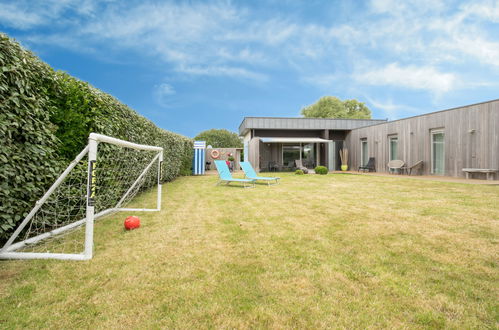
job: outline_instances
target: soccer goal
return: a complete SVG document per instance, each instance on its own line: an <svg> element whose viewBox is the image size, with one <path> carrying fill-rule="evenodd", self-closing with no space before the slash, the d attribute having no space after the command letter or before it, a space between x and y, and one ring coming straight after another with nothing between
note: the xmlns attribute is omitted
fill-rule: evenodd
<svg viewBox="0 0 499 330"><path fill-rule="evenodd" d="M0 259L54 259L87 260L92 258L93 250L94 223L97 219L117 211L159 211L161 207L161 167L163 159L163 148L137 144L99 134L91 133L86 147L70 164L35 205L0 251ZM156 199L151 197L155 189Z"/></svg>

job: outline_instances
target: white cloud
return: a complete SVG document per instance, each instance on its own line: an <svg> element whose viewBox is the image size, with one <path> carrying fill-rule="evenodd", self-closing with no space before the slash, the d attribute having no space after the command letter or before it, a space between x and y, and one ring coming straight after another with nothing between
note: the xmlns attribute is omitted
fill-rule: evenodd
<svg viewBox="0 0 499 330"><path fill-rule="evenodd" d="M483 2L479 2L469 3L463 6L462 5L462 9L463 15L488 20L494 22L499 22L499 2L495 1L485 1Z"/></svg>
<svg viewBox="0 0 499 330"><path fill-rule="evenodd" d="M353 76L354 79L361 83L371 85L402 87L413 89L425 90L436 93L444 93L453 90L459 83L459 79L456 74L439 72L435 68L427 66L422 67L412 66L403 67L396 63L392 63L384 67L360 73Z"/></svg>
<svg viewBox="0 0 499 330"><path fill-rule="evenodd" d="M392 120L401 118L403 114L404 118L409 113L416 115L421 113L421 110L410 106L399 104L394 103L393 99L389 99L382 101L380 101L370 97L366 97L367 101L371 105L375 108L380 109L386 115L388 119Z"/></svg>
<svg viewBox="0 0 499 330"><path fill-rule="evenodd" d="M68 11L72 11L83 16L92 16L95 12L97 5L97 0L46 0L37 2L26 0L19 0L9 3L0 3L0 24L22 30L26 30L40 26L51 26L71 23L64 15Z"/></svg>
<svg viewBox="0 0 499 330"><path fill-rule="evenodd" d="M190 74L196 75L219 76L239 77L257 81L264 81L268 78L266 75L248 70L243 68L236 67L214 66L203 67L197 66L182 66L177 67L177 71Z"/></svg>
<svg viewBox="0 0 499 330"><path fill-rule="evenodd" d="M158 86L157 85L157 90L158 94L165 95L171 95L175 94L175 91L171 85L166 83L163 83Z"/></svg>
<svg viewBox="0 0 499 330"><path fill-rule="evenodd" d="M319 74L317 75L313 75L302 78L302 81L308 84L316 86L324 90L326 90L331 89L335 87L335 85L341 84L340 78L338 75L332 74Z"/></svg>
<svg viewBox="0 0 499 330"><path fill-rule="evenodd" d="M156 86L155 87L153 93L156 101L160 106L165 107L169 107L171 103L170 96L176 94L176 93L174 89L170 84L166 83L162 83Z"/></svg>
<svg viewBox="0 0 499 330"><path fill-rule="evenodd" d="M28 29L34 26L38 25L43 22L43 18L40 14L32 12L28 12L25 8L19 6L12 3L10 4L0 3L0 20L2 24L8 26L23 30Z"/></svg>
<svg viewBox="0 0 499 330"><path fill-rule="evenodd" d="M348 77L352 75L372 85L402 86L413 89L444 93L464 86L456 72L461 72L464 64L474 60L476 65L499 67L499 43L494 33L489 33L484 24L499 23L499 1L476 1L459 6L452 2L440 0L373 0L367 12L356 12L347 23L337 24L334 19L327 21L301 21L295 19L284 10L274 15L260 15L258 11L229 1L211 2L120 2L89 0L48 0L41 2L20 0L9 4L0 4L0 20L9 26L28 31L34 27L59 25L50 33L30 34L30 41L42 44L55 44L75 50L79 47L86 51L105 47L107 53L124 50L158 58L173 72L192 75L222 76L255 81L267 81L270 74L263 73L270 69L293 71L301 81L323 87L334 86L336 77ZM366 70L364 63L380 63L378 59L393 64Z"/></svg>

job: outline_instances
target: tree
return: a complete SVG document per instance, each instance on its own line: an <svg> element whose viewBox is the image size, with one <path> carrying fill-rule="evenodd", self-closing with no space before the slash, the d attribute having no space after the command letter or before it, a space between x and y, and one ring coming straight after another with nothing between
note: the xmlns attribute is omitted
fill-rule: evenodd
<svg viewBox="0 0 499 330"><path fill-rule="evenodd" d="M207 146L210 145L214 148L243 148L243 143L240 137L235 133L229 131L225 129L211 129L201 132L193 139L197 140L206 141Z"/></svg>
<svg viewBox="0 0 499 330"><path fill-rule="evenodd" d="M343 103L346 109L347 114L347 118L358 119L370 119L371 117L371 112L369 108L362 102L360 102L354 99L350 99L352 100L345 100Z"/></svg>
<svg viewBox="0 0 499 330"><path fill-rule="evenodd" d="M350 100L342 101L339 98L331 96L324 96L315 103L302 109L301 114L307 118L337 118L360 119L371 119L371 112L365 104L354 99Z"/></svg>

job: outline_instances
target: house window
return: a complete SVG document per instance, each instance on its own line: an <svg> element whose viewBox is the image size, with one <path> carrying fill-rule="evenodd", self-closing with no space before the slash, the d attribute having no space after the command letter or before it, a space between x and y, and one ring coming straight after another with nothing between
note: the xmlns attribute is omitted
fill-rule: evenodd
<svg viewBox="0 0 499 330"><path fill-rule="evenodd" d="M284 145L282 146L282 150L283 162L284 166L293 167L295 166L295 160L299 160L301 159L300 155L301 151L301 146L302 145L299 144L295 145Z"/></svg>
<svg viewBox="0 0 499 330"><path fill-rule="evenodd" d="M431 133L431 174L444 175L445 169L444 171L445 165L445 151L444 134L443 130L432 130Z"/></svg>
<svg viewBox="0 0 499 330"><path fill-rule="evenodd" d="M398 156L398 137L396 136L390 136L389 139L389 160L395 160L399 159Z"/></svg>
<svg viewBox="0 0 499 330"><path fill-rule="evenodd" d="M368 162L368 146L367 139L365 138L363 139L361 139L361 165L365 166Z"/></svg>

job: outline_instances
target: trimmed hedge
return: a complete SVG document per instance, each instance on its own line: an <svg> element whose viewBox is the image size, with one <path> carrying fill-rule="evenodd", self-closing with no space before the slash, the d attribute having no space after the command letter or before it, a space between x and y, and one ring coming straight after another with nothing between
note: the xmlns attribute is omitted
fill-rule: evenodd
<svg viewBox="0 0 499 330"><path fill-rule="evenodd" d="M48 65L4 34L0 33L0 137L2 144L0 152L0 243L4 241L68 164L85 146L90 132L95 132L138 143L164 147L164 156L162 180L169 181L181 174L189 174L193 150L193 141L186 137L161 129L113 97L63 72L56 72Z"/></svg>
<svg viewBox="0 0 499 330"><path fill-rule="evenodd" d="M316 166L314 170L315 173L317 174L324 175L328 174L328 169L324 166Z"/></svg>

